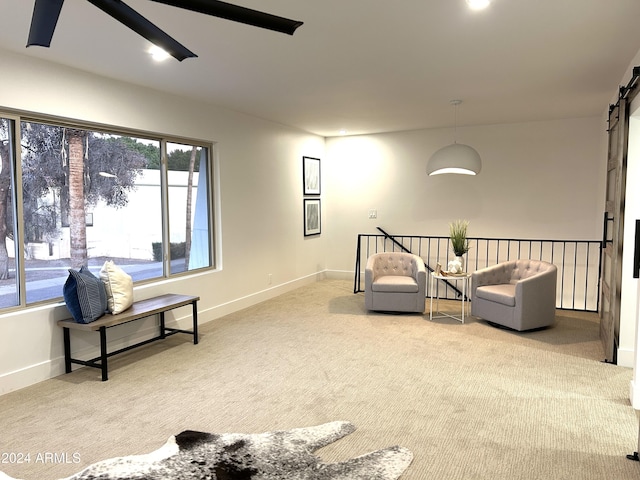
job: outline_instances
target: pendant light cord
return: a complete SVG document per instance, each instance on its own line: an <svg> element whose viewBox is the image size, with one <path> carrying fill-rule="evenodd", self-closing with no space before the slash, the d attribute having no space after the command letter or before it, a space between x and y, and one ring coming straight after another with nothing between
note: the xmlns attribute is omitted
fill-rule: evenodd
<svg viewBox="0 0 640 480"><path fill-rule="evenodd" d="M454 144L457 144L457 113L458 105L463 102L460 100L452 100L451 99L450 104L454 106Z"/></svg>
<svg viewBox="0 0 640 480"><path fill-rule="evenodd" d="M457 115L458 103L454 104L454 143L457 143Z"/></svg>

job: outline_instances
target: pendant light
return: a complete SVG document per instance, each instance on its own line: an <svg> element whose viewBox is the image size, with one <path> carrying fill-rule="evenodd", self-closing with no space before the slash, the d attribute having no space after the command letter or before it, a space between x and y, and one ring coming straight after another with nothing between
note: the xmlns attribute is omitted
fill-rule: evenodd
<svg viewBox="0 0 640 480"><path fill-rule="evenodd" d="M449 173L456 174L477 175L481 169L481 159L477 151L473 148L467 145L457 143L457 106L461 103L461 100L451 100L450 104L454 106L455 115L454 120L454 143L440 149L433 154L429 160L427 166L427 172L429 176Z"/></svg>
<svg viewBox="0 0 640 480"><path fill-rule="evenodd" d="M482 10L488 7L490 3L490 0L466 0L469 7L473 10Z"/></svg>

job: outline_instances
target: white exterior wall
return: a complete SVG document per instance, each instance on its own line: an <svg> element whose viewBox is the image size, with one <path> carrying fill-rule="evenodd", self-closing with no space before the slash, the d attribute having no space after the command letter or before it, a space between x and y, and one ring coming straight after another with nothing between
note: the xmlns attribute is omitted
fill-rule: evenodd
<svg viewBox="0 0 640 480"><path fill-rule="evenodd" d="M141 176L136 179L136 189L127 193L129 201L127 207L127 215L122 215L122 210L106 206L105 202L100 202L92 209L93 215L93 226L87 228L87 247L91 257L100 256L131 258L152 260L153 256L151 243L162 241L162 218L159 206L160 184L160 170L144 170ZM174 208L171 213L184 216L184 212L176 212ZM70 246L68 237L62 245ZM65 234L69 235L69 229L65 228ZM113 228L117 225L122 228Z"/></svg>
<svg viewBox="0 0 640 480"><path fill-rule="evenodd" d="M160 170L142 170L135 180L135 188L127 192L128 202L126 209L109 206L103 201L99 201L94 207L87 208L87 213L92 214L93 224L87 227L87 248L91 257L116 257L146 260L153 260L152 242L162 242L162 218L159 206L160 198ZM170 171L168 175L169 195L169 215L171 226L186 226L186 207L188 172ZM70 257L70 228L59 226L59 238L52 238L50 243L30 243L27 247L29 258L44 260L50 260ZM185 228L171 228L170 233L170 242L175 243L185 242ZM197 191L199 172L194 172L192 194L193 203L192 216L192 226L195 218L195 202ZM10 257L14 257L15 249L11 240L7 242Z"/></svg>

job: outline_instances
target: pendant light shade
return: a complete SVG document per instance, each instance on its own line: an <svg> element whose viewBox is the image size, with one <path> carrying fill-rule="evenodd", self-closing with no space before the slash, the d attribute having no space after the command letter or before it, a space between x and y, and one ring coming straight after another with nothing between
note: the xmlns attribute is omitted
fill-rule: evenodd
<svg viewBox="0 0 640 480"><path fill-rule="evenodd" d="M428 175L448 174L446 173L456 174L477 175L480 171L482 166L480 156L476 150L470 146L462 144L458 144L456 140L457 134L457 106L462 102L459 100L453 100L449 103L455 107L454 136L454 143L438 150L432 155L428 162L426 171Z"/></svg>
<svg viewBox="0 0 640 480"><path fill-rule="evenodd" d="M479 173L481 169L481 159L477 151L473 148L467 145L454 143L440 149L433 154L430 159L427 166L427 171L428 175L434 175L450 173L457 174L475 175Z"/></svg>

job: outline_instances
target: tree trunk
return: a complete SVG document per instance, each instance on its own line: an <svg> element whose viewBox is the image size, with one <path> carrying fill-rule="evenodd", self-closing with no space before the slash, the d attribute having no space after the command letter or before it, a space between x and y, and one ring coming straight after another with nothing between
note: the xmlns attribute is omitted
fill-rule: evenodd
<svg viewBox="0 0 640 480"><path fill-rule="evenodd" d="M84 187L84 140L86 132L82 130L73 130L67 130L69 146L69 211L70 239L71 267L76 269L87 265L86 222Z"/></svg>
<svg viewBox="0 0 640 480"><path fill-rule="evenodd" d="M7 210L9 203L9 194L11 182L11 160L9 157L9 147L8 142L0 142L0 279L5 279L9 278L9 258L8 251L6 247L6 240L8 235L7 226Z"/></svg>
<svg viewBox="0 0 640 480"><path fill-rule="evenodd" d="M190 158L189 166L187 191L186 208L186 221L185 244L185 271L189 270L191 244L192 230L191 220L192 214L192 200L193 176L197 151L197 147L193 146Z"/></svg>

